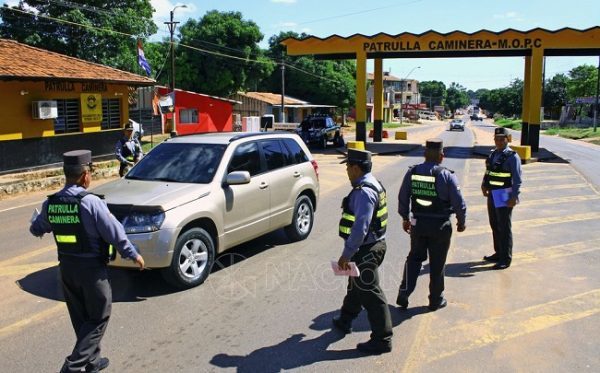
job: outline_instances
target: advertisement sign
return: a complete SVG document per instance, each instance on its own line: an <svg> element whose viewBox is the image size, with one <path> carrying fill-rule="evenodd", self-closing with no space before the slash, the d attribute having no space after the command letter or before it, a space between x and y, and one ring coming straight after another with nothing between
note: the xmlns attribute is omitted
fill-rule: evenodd
<svg viewBox="0 0 600 373"><path fill-rule="evenodd" d="M90 123L92 122L97 123L102 122L102 94L86 93L80 95L81 106L82 116L82 123Z"/></svg>

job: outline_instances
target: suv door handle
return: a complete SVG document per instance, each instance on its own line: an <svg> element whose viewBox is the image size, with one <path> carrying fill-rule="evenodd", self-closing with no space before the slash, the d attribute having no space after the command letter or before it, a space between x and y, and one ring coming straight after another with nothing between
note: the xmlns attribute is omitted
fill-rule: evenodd
<svg viewBox="0 0 600 373"><path fill-rule="evenodd" d="M303 175L297 171L296 170L293 174L293 177L296 178L300 177Z"/></svg>
<svg viewBox="0 0 600 373"><path fill-rule="evenodd" d="M262 182L259 186L260 189L264 189L268 187L269 185L268 183L264 182Z"/></svg>

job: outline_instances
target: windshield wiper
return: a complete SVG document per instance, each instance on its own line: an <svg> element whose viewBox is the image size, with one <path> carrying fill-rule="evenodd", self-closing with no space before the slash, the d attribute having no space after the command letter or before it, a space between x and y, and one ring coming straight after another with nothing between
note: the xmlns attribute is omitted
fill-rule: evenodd
<svg viewBox="0 0 600 373"><path fill-rule="evenodd" d="M179 180L171 178L165 177L156 177L158 178L153 178L148 180L154 181L158 181L173 182L180 182Z"/></svg>

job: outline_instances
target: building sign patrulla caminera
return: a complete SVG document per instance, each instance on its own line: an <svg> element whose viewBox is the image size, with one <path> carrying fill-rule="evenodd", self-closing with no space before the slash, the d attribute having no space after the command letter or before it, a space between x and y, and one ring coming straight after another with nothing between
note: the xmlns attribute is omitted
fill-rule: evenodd
<svg viewBox="0 0 600 373"><path fill-rule="evenodd" d="M386 52L409 51L461 51L484 50L496 50L519 49L542 48L542 40L539 38L500 38L498 39L451 39L424 41L382 41L364 42L362 49L366 52Z"/></svg>

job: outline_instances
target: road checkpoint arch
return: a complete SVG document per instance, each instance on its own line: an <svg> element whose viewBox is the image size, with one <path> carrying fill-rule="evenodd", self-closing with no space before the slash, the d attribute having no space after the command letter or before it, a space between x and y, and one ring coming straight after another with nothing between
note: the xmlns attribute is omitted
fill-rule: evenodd
<svg viewBox="0 0 600 373"><path fill-rule="evenodd" d="M520 56L524 57L524 78L521 145L530 145L532 153L539 151L539 134L541 119L543 60L544 56L600 56L600 27L596 26L583 30L565 28L553 31L540 28L524 31L509 29L499 32L483 30L472 33L457 31L443 34L435 31L428 31L421 34L403 33L396 35L381 33L370 36L358 34L347 37L334 35L324 38L309 36L303 39L287 38L280 43L286 46L288 55L314 55L320 59L356 59L356 140L366 142L366 59L374 59L374 89L375 93L374 106L374 141L382 141L383 105L383 59L388 58L484 57L509 57Z"/></svg>

